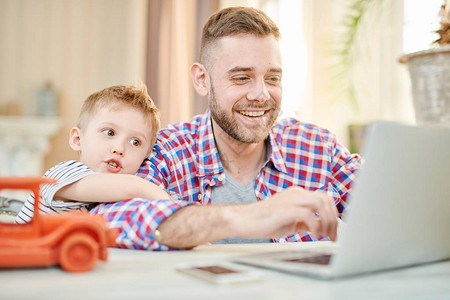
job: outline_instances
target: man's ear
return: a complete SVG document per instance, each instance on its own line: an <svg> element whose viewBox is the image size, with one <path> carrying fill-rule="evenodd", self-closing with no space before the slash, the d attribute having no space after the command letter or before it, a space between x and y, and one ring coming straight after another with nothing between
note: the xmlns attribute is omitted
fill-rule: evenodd
<svg viewBox="0 0 450 300"><path fill-rule="evenodd" d="M206 68L201 64L199 63L194 63L191 67L191 76L193 83L195 89L200 96L204 97L208 95L209 91L209 79Z"/></svg>
<svg viewBox="0 0 450 300"><path fill-rule="evenodd" d="M74 151L79 152L81 151L81 129L77 127L73 127L72 129L71 127L69 141L70 146Z"/></svg>

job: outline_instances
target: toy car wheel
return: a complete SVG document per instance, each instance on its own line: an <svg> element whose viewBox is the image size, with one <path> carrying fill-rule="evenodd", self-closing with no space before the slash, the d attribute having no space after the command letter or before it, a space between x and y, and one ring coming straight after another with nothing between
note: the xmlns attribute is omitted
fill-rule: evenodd
<svg viewBox="0 0 450 300"><path fill-rule="evenodd" d="M99 252L98 245L94 238L87 234L79 233L75 233L66 238L61 244L59 256L60 256L60 264L62 268L66 271L71 272L82 272L87 271L93 268L98 260Z"/></svg>

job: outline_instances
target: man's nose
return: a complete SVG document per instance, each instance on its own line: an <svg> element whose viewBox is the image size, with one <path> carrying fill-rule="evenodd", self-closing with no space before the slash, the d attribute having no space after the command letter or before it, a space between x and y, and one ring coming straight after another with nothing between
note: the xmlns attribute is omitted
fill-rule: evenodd
<svg viewBox="0 0 450 300"><path fill-rule="evenodd" d="M247 95L248 100L258 101L263 102L269 100L270 98L269 89L268 91L267 85L263 78L258 80L255 80L255 81Z"/></svg>

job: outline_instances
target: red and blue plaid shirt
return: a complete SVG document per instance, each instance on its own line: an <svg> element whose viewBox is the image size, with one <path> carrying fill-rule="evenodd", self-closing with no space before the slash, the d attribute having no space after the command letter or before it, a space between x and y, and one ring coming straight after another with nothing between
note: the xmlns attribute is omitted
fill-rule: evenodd
<svg viewBox="0 0 450 300"><path fill-rule="evenodd" d="M120 247L161 250L168 248L156 242L153 233L164 219L180 208L190 204L207 204L211 202L211 187L223 184L225 177L224 170L215 143L209 111L205 114L197 116L189 122L176 124L160 131L153 153L142 165L138 172L138 175L164 188L171 196L171 200L152 201L141 199L102 204L93 209L92 213L103 215L112 227L117 227L121 230L117 241ZM345 209L351 185L355 178L355 172L359 169L361 162L359 155L352 154L342 145L338 143L334 135L328 131L314 125L302 123L294 119L286 119L277 122L272 128L269 135L270 147L269 158L256 177L254 187L258 201L263 200L291 186L299 186L310 191L324 191L334 198L338 210L341 216ZM313 240L308 233L297 233L291 236L272 240L276 242L284 242L309 241Z"/></svg>

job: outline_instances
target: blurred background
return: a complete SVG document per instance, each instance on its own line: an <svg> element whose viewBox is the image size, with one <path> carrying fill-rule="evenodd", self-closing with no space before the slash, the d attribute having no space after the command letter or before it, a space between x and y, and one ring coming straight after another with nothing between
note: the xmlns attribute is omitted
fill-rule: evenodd
<svg viewBox="0 0 450 300"><path fill-rule="evenodd" d="M194 114L204 113L208 101L195 95L189 75L189 67L197 58L201 29L208 16L219 8L236 5L257 7L263 10L279 25L282 35L281 45L283 58L283 97L282 116L295 118L323 126L335 133L340 141L355 151L359 150L350 139L349 128L356 125L363 127L376 119L415 123L410 84L407 66L398 62L404 54L429 48L437 37L435 32L439 27L439 13L443 0L416 1L412 0L256 0L252 1L210 0L0 0L0 175L39 175L60 161L79 158L68 146L69 129L75 125L81 105L90 93L112 85L146 83L150 94L160 109L163 125L191 119Z"/></svg>

